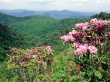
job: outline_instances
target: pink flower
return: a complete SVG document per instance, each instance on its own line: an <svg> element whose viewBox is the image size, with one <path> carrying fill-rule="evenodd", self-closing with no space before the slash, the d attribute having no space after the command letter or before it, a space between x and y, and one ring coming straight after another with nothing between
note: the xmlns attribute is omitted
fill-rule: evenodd
<svg viewBox="0 0 110 82"><path fill-rule="evenodd" d="M104 35L104 36L109 37L110 37L110 32L109 32Z"/></svg>
<svg viewBox="0 0 110 82"><path fill-rule="evenodd" d="M108 21L106 20L100 20L99 23L100 27L104 27L103 26L108 24Z"/></svg>
<svg viewBox="0 0 110 82"><path fill-rule="evenodd" d="M72 30L72 32L69 32L68 35L70 36L74 35L78 33L76 30Z"/></svg>
<svg viewBox="0 0 110 82"><path fill-rule="evenodd" d="M66 36L68 37L69 36L73 36L75 39L77 37L78 39L81 35L81 33L76 31L77 30L71 30L73 31L68 33L70 34Z"/></svg>
<svg viewBox="0 0 110 82"><path fill-rule="evenodd" d="M67 33L71 36L72 34L72 32Z"/></svg>
<svg viewBox="0 0 110 82"><path fill-rule="evenodd" d="M28 62L24 61L22 63L23 65L27 63Z"/></svg>
<svg viewBox="0 0 110 82"><path fill-rule="evenodd" d="M40 64L43 64L44 63L43 59L41 59L37 62Z"/></svg>
<svg viewBox="0 0 110 82"><path fill-rule="evenodd" d="M25 53L27 59L30 59L31 58L31 54L28 52Z"/></svg>
<svg viewBox="0 0 110 82"><path fill-rule="evenodd" d="M86 34L82 34L82 36L85 38L89 36L85 33Z"/></svg>
<svg viewBox="0 0 110 82"><path fill-rule="evenodd" d="M46 46L47 50L50 52L52 52L52 50L51 46Z"/></svg>
<svg viewBox="0 0 110 82"><path fill-rule="evenodd" d="M83 44L79 42L74 42L73 45L73 47L78 48L79 48L80 44L81 45Z"/></svg>
<svg viewBox="0 0 110 82"><path fill-rule="evenodd" d="M75 35L73 35L77 38L79 38L83 35L79 32Z"/></svg>
<svg viewBox="0 0 110 82"><path fill-rule="evenodd" d="M87 30L87 26L83 26L82 29L82 31L86 31Z"/></svg>
<svg viewBox="0 0 110 82"><path fill-rule="evenodd" d="M12 48L13 52L14 51L18 49L15 47Z"/></svg>
<svg viewBox="0 0 110 82"><path fill-rule="evenodd" d="M99 44L102 46L105 44L103 43Z"/></svg>
<svg viewBox="0 0 110 82"><path fill-rule="evenodd" d="M76 42L78 43L73 43L73 47L78 48L80 44L81 43Z"/></svg>
<svg viewBox="0 0 110 82"><path fill-rule="evenodd" d="M89 24L90 23L86 22L85 21L84 26L89 26Z"/></svg>
<svg viewBox="0 0 110 82"><path fill-rule="evenodd" d="M79 55L83 54L82 50L79 48L77 48L74 52L74 54Z"/></svg>
<svg viewBox="0 0 110 82"><path fill-rule="evenodd" d="M79 46L75 51L76 56L77 55L86 54L88 49L88 44L83 44L85 45L79 45Z"/></svg>
<svg viewBox="0 0 110 82"><path fill-rule="evenodd" d="M34 54L32 57L32 58L36 59L37 57L38 56Z"/></svg>
<svg viewBox="0 0 110 82"><path fill-rule="evenodd" d="M82 29L82 27L85 28L82 26L88 27L89 25L89 23L87 22L83 23L77 23L75 26L76 30L77 28Z"/></svg>
<svg viewBox="0 0 110 82"><path fill-rule="evenodd" d="M84 26L84 23L80 23L80 27Z"/></svg>
<svg viewBox="0 0 110 82"><path fill-rule="evenodd" d="M100 31L99 30L99 27L95 27L93 30L96 32Z"/></svg>
<svg viewBox="0 0 110 82"><path fill-rule="evenodd" d="M84 44L86 45L80 45L79 47L82 51L83 54L86 54L87 53L88 45Z"/></svg>
<svg viewBox="0 0 110 82"><path fill-rule="evenodd" d="M108 23L110 23L110 20L108 20Z"/></svg>
<svg viewBox="0 0 110 82"><path fill-rule="evenodd" d="M77 31L76 30L72 30L72 35L77 34Z"/></svg>
<svg viewBox="0 0 110 82"><path fill-rule="evenodd" d="M91 24L95 24L98 20L95 18L91 19L90 22Z"/></svg>
<svg viewBox="0 0 110 82"><path fill-rule="evenodd" d="M81 24L79 23L78 22L75 26L75 28L81 28Z"/></svg>
<svg viewBox="0 0 110 82"><path fill-rule="evenodd" d="M33 48L30 50L33 52L35 52L35 49Z"/></svg>
<svg viewBox="0 0 110 82"><path fill-rule="evenodd" d="M91 25L95 25L101 27L102 27L108 24L110 22L106 20L98 20L95 18L93 19L91 19L90 23Z"/></svg>
<svg viewBox="0 0 110 82"><path fill-rule="evenodd" d="M60 39L61 39L65 42L68 42L69 40L68 35L63 35L65 36L61 36Z"/></svg>
<svg viewBox="0 0 110 82"><path fill-rule="evenodd" d="M68 36L69 40L72 42L76 40L77 39L72 36Z"/></svg>
<svg viewBox="0 0 110 82"><path fill-rule="evenodd" d="M88 50L89 48L90 53L97 54L98 50L96 47L91 45L91 46L88 47Z"/></svg>

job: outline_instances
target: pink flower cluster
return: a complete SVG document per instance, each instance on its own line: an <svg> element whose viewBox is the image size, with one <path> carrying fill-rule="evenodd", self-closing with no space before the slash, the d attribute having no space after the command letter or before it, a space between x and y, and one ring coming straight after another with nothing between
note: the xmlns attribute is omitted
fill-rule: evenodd
<svg viewBox="0 0 110 82"><path fill-rule="evenodd" d="M104 45L104 41L106 37L107 38L110 39L109 36L110 38L110 30L107 25L109 22L110 24L110 20L106 21L108 20L99 20L95 18L93 19L91 19L90 22L80 23L78 23L76 24L74 29L66 35L61 36L60 39L64 41L64 42L68 42L73 44L73 45L76 49L74 53L78 55L82 54L86 54L89 50L89 54L90 53L96 54L98 51L98 46L100 46Z"/></svg>
<svg viewBox="0 0 110 82"><path fill-rule="evenodd" d="M88 29L89 25L89 23L87 22L83 23L77 23L75 26L76 29L81 29L82 31L86 31Z"/></svg>
<svg viewBox="0 0 110 82"><path fill-rule="evenodd" d="M78 46L76 46L77 48L74 52L74 54L78 55L85 54L89 51L91 54L97 54L98 50L95 46L86 44L81 45L83 44L79 45L75 44Z"/></svg>
<svg viewBox="0 0 110 82"><path fill-rule="evenodd" d="M39 64L43 64L44 62L43 58L42 60L41 58L38 62Z"/></svg>
<svg viewBox="0 0 110 82"><path fill-rule="evenodd" d="M18 49L16 47L12 47L13 52L14 51Z"/></svg>
<svg viewBox="0 0 110 82"><path fill-rule="evenodd" d="M51 46L45 46L48 52L52 52L52 50Z"/></svg>
<svg viewBox="0 0 110 82"><path fill-rule="evenodd" d="M34 59L35 60L39 63L37 64L42 64L50 59L49 58L50 57L52 57L48 55L51 55L52 51L52 50L51 46L44 46L40 47L37 47L25 50L23 49L18 49L15 47L12 48L12 54L8 56L13 57L9 59L11 59L9 62L13 63L11 62L18 63L19 60L20 62L20 64L24 65L28 63L29 63L29 61ZM48 59L45 58L47 58L48 56Z"/></svg>
<svg viewBox="0 0 110 82"><path fill-rule="evenodd" d="M91 53L95 54L99 51L98 50L95 46L92 45L88 47L88 48L90 52Z"/></svg>
<svg viewBox="0 0 110 82"><path fill-rule="evenodd" d="M93 19L91 19L90 24L102 27L103 26L107 25L109 22L110 21L104 20L98 20L95 18Z"/></svg>
<svg viewBox="0 0 110 82"><path fill-rule="evenodd" d="M73 31L68 33L70 34L62 36L59 38L65 41L63 42L70 42L68 41L73 42L77 39L75 38L80 38L81 36L80 32L75 31L77 30L71 30Z"/></svg>
<svg viewBox="0 0 110 82"><path fill-rule="evenodd" d="M38 58L38 56L43 56L44 53L45 55L45 50L48 52L52 52L52 50L51 46L42 46L44 47L40 47L32 48L32 49L27 51L26 53L25 51L25 55L27 59L33 58L34 59ZM36 56L36 54L37 54L37 55Z"/></svg>

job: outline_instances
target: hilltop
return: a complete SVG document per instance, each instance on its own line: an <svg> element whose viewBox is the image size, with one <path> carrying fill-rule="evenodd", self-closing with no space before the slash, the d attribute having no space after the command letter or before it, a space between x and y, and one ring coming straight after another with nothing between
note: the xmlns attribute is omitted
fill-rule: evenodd
<svg viewBox="0 0 110 82"><path fill-rule="evenodd" d="M2 12L12 16L18 17L22 17L36 15L47 16L57 19L71 18L88 18L93 15L97 13L85 12L80 12L76 11L64 10L60 11L56 10L50 11L37 11L22 9L17 9L15 10L0 10L0 12Z"/></svg>

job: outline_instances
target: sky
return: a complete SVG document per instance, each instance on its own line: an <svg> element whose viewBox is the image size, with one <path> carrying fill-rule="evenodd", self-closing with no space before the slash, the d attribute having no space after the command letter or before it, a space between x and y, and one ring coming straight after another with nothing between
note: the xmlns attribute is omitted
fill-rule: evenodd
<svg viewBox="0 0 110 82"><path fill-rule="evenodd" d="M110 12L110 0L0 0L0 9L12 9L10 10L17 9L21 9L36 10L67 10L78 11L82 11L86 12L84 11L93 12Z"/></svg>

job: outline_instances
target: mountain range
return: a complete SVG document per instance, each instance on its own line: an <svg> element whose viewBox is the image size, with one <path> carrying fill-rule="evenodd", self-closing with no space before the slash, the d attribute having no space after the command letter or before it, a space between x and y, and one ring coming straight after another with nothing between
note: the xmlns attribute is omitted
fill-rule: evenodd
<svg viewBox="0 0 110 82"><path fill-rule="evenodd" d="M57 11L59 10L47 11L37 11L22 9L17 9L15 10L0 10L0 12L2 12L12 16L18 17L22 17L36 15L40 15L47 16L57 19L71 18L88 18L93 15L97 13L83 12L73 11L67 10Z"/></svg>

